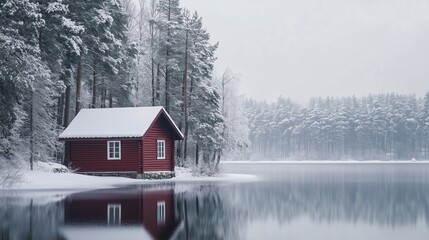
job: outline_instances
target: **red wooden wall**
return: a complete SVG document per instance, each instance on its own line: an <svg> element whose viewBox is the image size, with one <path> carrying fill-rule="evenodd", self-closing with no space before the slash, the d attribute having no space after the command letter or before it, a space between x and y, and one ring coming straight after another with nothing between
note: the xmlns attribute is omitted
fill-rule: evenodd
<svg viewBox="0 0 429 240"><path fill-rule="evenodd" d="M139 163L139 144L141 140L132 139L134 140L121 139L121 160L107 160L107 140L82 140L68 141L69 147L69 158L72 168L76 168L78 172L104 172L127 171L133 171L137 172Z"/></svg>
<svg viewBox="0 0 429 240"><path fill-rule="evenodd" d="M173 130L165 116L162 113L157 120L147 132L143 139L143 172L156 171L174 171L174 135ZM165 159L157 159L157 140L165 140Z"/></svg>

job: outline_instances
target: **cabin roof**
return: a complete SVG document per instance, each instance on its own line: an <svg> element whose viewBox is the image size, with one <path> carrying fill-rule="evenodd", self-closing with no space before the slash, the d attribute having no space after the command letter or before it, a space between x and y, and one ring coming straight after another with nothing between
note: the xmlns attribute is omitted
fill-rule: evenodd
<svg viewBox="0 0 429 240"><path fill-rule="evenodd" d="M76 116L69 125L58 137L63 140L68 139L97 138L142 138L151 126L160 115L164 114L177 135L177 139L183 139L183 135L167 112L163 107L157 106L155 107L140 107L118 108L83 109Z"/></svg>

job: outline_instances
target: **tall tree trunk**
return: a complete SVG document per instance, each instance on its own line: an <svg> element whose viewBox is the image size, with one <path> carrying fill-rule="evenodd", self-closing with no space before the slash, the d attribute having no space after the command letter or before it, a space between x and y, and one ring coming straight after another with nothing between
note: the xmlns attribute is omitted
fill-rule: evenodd
<svg viewBox="0 0 429 240"><path fill-rule="evenodd" d="M177 165L179 166L183 166L184 164L184 160L182 155L183 151L182 152L183 148L183 141L179 141L177 145L175 147L177 159ZM182 121L180 121L179 126L178 126L181 131L182 131Z"/></svg>
<svg viewBox="0 0 429 240"><path fill-rule="evenodd" d="M112 108L113 106L113 99L111 91L109 91L109 108Z"/></svg>
<svg viewBox="0 0 429 240"><path fill-rule="evenodd" d="M166 53L166 57L165 76L165 107L167 112L171 111L170 110L170 82L169 69L170 51L170 47L171 46L167 45ZM168 3L168 14L167 19L169 23L171 19L171 0L169 0ZM167 40L169 43L171 36L171 30L169 25L168 24L167 33Z"/></svg>
<svg viewBox="0 0 429 240"><path fill-rule="evenodd" d="M160 95L161 87L160 74L161 70L160 68L160 64L157 64L157 68L156 81L156 91L155 95L156 101L156 105L160 105L160 101L161 97Z"/></svg>
<svg viewBox="0 0 429 240"><path fill-rule="evenodd" d="M69 156L70 158L69 151L70 153L69 148L69 143L65 142L64 147L64 152L63 165L67 167L69 167Z"/></svg>
<svg viewBox="0 0 429 240"><path fill-rule="evenodd" d="M222 77L222 94L221 99L222 97L221 110L222 116L226 117L226 112L225 107L226 97L225 88L226 84L230 82L232 80L229 76L229 73L227 77L227 70L226 69ZM221 133L222 139L225 139L226 131L226 126L227 125L223 124L222 131ZM221 148L224 147L222 143ZM226 79L228 76L228 80ZM218 154L221 155L221 153ZM216 166L217 168L217 163ZM219 151L221 151L220 149Z"/></svg>
<svg viewBox="0 0 429 240"><path fill-rule="evenodd" d="M184 132L183 157L185 160L187 157L187 141L188 135L187 137L188 131L187 132L188 124L188 115L189 111L188 106L188 31L186 31L185 53L185 63L183 77L183 83L182 87L183 87L182 91L183 99L183 121L185 130Z"/></svg>
<svg viewBox="0 0 429 240"><path fill-rule="evenodd" d="M34 154L34 103L34 90L31 90L30 107L30 170L33 170Z"/></svg>
<svg viewBox="0 0 429 240"><path fill-rule="evenodd" d="M155 106L156 104L156 99L155 72L155 68L156 66L154 53L155 53L154 45L155 37L154 26L154 22L152 21L150 21L150 34L151 62L151 90L152 96L151 100L152 106ZM152 19L155 15L155 11L156 5L154 0L151 3L151 11Z"/></svg>
<svg viewBox="0 0 429 240"><path fill-rule="evenodd" d="M94 56L93 61L93 65L92 63L93 71L93 75L92 92L92 101L91 108L96 108L96 97L97 99L96 90L97 86L96 77L96 60Z"/></svg>
<svg viewBox="0 0 429 240"><path fill-rule="evenodd" d="M34 159L35 152L34 145L34 129L35 131L34 124L34 119L35 115L34 111L35 101L35 95L36 87L31 88L30 105L30 153L30 170L33 171ZM39 34L38 39L39 50L42 51L42 30L41 28L37 30ZM40 81L40 76L36 76L36 81ZM31 217L30 220L31 222Z"/></svg>
<svg viewBox="0 0 429 240"><path fill-rule="evenodd" d="M196 156L195 163L198 167L199 163L199 145L197 142L196 147L196 154L195 152Z"/></svg>
<svg viewBox="0 0 429 240"><path fill-rule="evenodd" d="M183 145L184 149L184 159L188 158L187 157L188 140L189 126L188 119L185 123L184 130L184 147Z"/></svg>
<svg viewBox="0 0 429 240"><path fill-rule="evenodd" d="M165 69L165 108L168 113L170 109L170 87L169 70L168 62L169 60L169 50L167 49L166 61L167 63Z"/></svg>
<svg viewBox="0 0 429 240"><path fill-rule="evenodd" d="M159 62L155 62L156 66L156 90L155 95L156 101L155 105L161 105L161 65ZM161 40L161 34L158 34L158 42L162 41ZM153 4L155 4L154 2Z"/></svg>
<svg viewBox="0 0 429 240"><path fill-rule="evenodd" d="M71 88L70 84L68 84L66 85L65 98L64 116L63 123L63 127L67 127L69 123L70 108L71 94Z"/></svg>
<svg viewBox="0 0 429 240"><path fill-rule="evenodd" d="M103 78L102 89L101 98L101 102L100 106L101 108L105 108L106 98L106 90L105 81Z"/></svg>
<svg viewBox="0 0 429 240"><path fill-rule="evenodd" d="M63 120L64 104L64 93L63 93L58 97L57 106L57 125L58 127L62 126Z"/></svg>
<svg viewBox="0 0 429 240"><path fill-rule="evenodd" d="M152 106L155 106L156 104L156 96L155 75L154 76L155 72L155 62L153 58L152 57L151 70L151 78L152 96L151 100Z"/></svg>
<svg viewBox="0 0 429 240"><path fill-rule="evenodd" d="M194 88L194 80L195 79L191 78L189 90L188 107L188 117L189 115L189 109L191 109L192 101L192 95ZM189 136L189 123L187 120L185 123L185 130L184 135ZM198 154L199 150L198 147L199 147L197 143L196 145L196 163L198 166ZM184 141L185 149L187 149L188 142L187 144L187 137L185 143ZM186 155L187 157L187 154Z"/></svg>
<svg viewBox="0 0 429 240"><path fill-rule="evenodd" d="M82 78L81 80L82 74L82 57L79 57L79 59L77 69L76 86L76 100L75 115L77 115L81 108L81 102L80 104L81 98L81 84Z"/></svg>
<svg viewBox="0 0 429 240"><path fill-rule="evenodd" d="M220 171L219 170L219 166L221 158L221 150L218 150L216 158L215 171L216 172Z"/></svg>
<svg viewBox="0 0 429 240"><path fill-rule="evenodd" d="M57 108L57 130L60 130L63 122L64 100L64 93L63 93L58 97ZM63 152L59 151L55 151L55 155L57 162L62 162L63 154ZM61 144L60 142L56 142L56 149L60 149L58 148L62 145Z"/></svg>

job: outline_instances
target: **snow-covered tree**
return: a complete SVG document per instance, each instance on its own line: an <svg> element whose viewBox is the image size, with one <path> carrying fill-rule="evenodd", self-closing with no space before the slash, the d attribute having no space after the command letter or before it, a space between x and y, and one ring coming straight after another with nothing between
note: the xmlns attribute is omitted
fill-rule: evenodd
<svg viewBox="0 0 429 240"><path fill-rule="evenodd" d="M220 94L220 107L222 116L224 120L223 124L221 126L222 145L221 147L222 151L221 155L225 157L235 157L241 153L246 148L250 145L249 138L249 129L247 120L242 111L242 98L238 94L238 76L234 74L231 70L227 69L217 83L218 91Z"/></svg>
<svg viewBox="0 0 429 240"><path fill-rule="evenodd" d="M110 81L110 92L123 90L126 85L127 62L132 58L132 53L127 42L124 25L127 21L119 3L115 1L94 1L90 3L85 1L50 0L46 1L34 1L28 0L20 1L8 0L0 3L0 84L2 109L0 113L0 154L2 158L11 158L18 153L30 158L30 161L45 161L54 160L58 153L59 144L57 140L58 133L62 124L67 125L70 120L69 108L73 93L71 87L76 76L76 108L76 113L81 105L80 97L82 75L89 76L89 71L85 71L83 63L97 56L100 61L100 74L95 72L96 68L92 69L92 77L108 76L106 81ZM120 92L117 97L129 96ZM121 99L121 104L126 105L125 100Z"/></svg>
<svg viewBox="0 0 429 240"><path fill-rule="evenodd" d="M286 107L290 104L281 98L271 106L264 102L258 102L251 100L246 101L244 111L249 121L251 147L248 154L251 158L256 156L265 158L324 159L397 159L426 158L428 138L427 126L428 96L423 99L417 99L414 95L380 94L360 98L352 97L347 97L335 99L331 97L325 98L313 98L306 107ZM290 153L285 155L285 150Z"/></svg>
<svg viewBox="0 0 429 240"><path fill-rule="evenodd" d="M223 139L222 136L222 128L223 118L221 114L219 106L220 102L220 97L215 87L211 85L211 83L206 80L199 82L194 82L193 86L193 90L191 93L191 104L190 109L189 124L192 130L191 134L195 144L195 162L197 166L201 163L206 174L212 174L216 172L220 159Z"/></svg>
<svg viewBox="0 0 429 240"><path fill-rule="evenodd" d="M49 57L50 53L59 56L59 51L49 50L44 44L46 43L44 35L46 26L61 25L62 21L54 21L55 13L51 18L44 20L43 15L48 11L63 11L61 7L56 6L54 1L42 5L29 1L8 1L1 5L2 17L2 30L0 35L2 51L9 59L0 59L6 65L2 72L1 81L10 87L9 90L14 97L13 101L7 100L7 106L13 108L13 113L8 132L4 132L1 141L3 157L9 157L13 154L25 154L21 157L29 157L31 169L34 161L45 161L52 160L56 152L56 138L58 133L55 116L56 110L55 105L58 92L61 88L61 84L52 72L59 64L52 66L50 70L47 65L54 61ZM56 42L55 39L50 39L51 42ZM15 65L8 66L7 62ZM14 138L8 140L10 136Z"/></svg>
<svg viewBox="0 0 429 240"><path fill-rule="evenodd" d="M9 158L15 153L11 150L20 138L19 132L22 127L24 120L28 117L28 113L23 110L22 100L26 93L24 90L32 87L34 80L34 74L37 70L39 50L37 42L37 30L43 23L37 4L28 0L25 1L12 0L0 2L0 102L1 107L0 116L0 158Z"/></svg>

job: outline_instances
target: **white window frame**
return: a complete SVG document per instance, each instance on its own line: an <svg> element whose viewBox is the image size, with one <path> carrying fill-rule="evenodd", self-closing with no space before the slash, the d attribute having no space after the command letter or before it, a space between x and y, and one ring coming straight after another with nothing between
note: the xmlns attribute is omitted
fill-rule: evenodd
<svg viewBox="0 0 429 240"><path fill-rule="evenodd" d="M160 159L161 160L166 158L166 149L165 140L157 140L156 150L157 154L157 159Z"/></svg>
<svg viewBox="0 0 429 240"><path fill-rule="evenodd" d="M108 225L121 225L121 204L108 204L107 209L107 221ZM113 210L113 219L112 217L113 222L112 223L110 213L112 208ZM118 215L116 215L116 211L118 208Z"/></svg>
<svg viewBox="0 0 429 240"><path fill-rule="evenodd" d="M160 224L164 224L165 222L166 211L165 206L165 201L159 201L161 202L157 202L157 223Z"/></svg>
<svg viewBox="0 0 429 240"><path fill-rule="evenodd" d="M107 159L110 160L121 160L121 141L107 141ZM110 157L110 143L113 143L113 154L114 156L116 152L115 149L115 145L117 142L119 146L118 150L119 149L118 153L119 157Z"/></svg>

